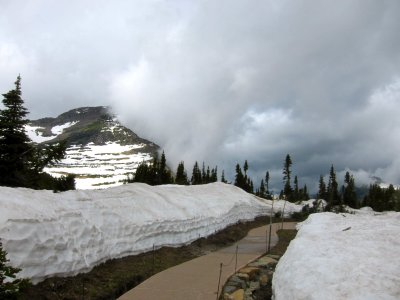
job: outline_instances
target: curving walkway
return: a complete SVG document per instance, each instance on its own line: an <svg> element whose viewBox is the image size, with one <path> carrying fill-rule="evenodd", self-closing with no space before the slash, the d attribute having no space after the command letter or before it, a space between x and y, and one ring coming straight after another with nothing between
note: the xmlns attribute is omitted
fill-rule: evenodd
<svg viewBox="0 0 400 300"><path fill-rule="evenodd" d="M236 248L238 245L237 268L238 269L266 252L266 237L269 225L252 229L246 237L233 245L228 247L197 258L168 269L156 274L140 284L120 297L119 300L151 300L155 299L160 300L184 300L188 299L209 300L215 300L217 296L218 281L220 272L220 263L224 264L222 271L220 289L230 275L235 272L235 256ZM281 223L272 223L271 247L277 243L278 238L276 232L280 227ZM292 222L284 223L284 229L295 228L296 223Z"/></svg>

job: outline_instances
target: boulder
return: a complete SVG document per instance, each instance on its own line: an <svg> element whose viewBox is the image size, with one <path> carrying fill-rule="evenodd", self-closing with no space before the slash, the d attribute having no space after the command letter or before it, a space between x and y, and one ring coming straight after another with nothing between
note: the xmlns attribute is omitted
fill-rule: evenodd
<svg viewBox="0 0 400 300"><path fill-rule="evenodd" d="M250 280L252 280L260 273L260 269L256 267L245 267L241 269L240 268L239 273L246 274L248 275Z"/></svg>

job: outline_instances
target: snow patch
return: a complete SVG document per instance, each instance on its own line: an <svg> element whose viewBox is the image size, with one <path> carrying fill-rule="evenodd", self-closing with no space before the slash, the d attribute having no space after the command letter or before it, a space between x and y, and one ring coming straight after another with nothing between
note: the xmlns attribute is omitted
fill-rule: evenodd
<svg viewBox="0 0 400 300"><path fill-rule="evenodd" d="M33 282L38 282L49 276L66 276L89 270L96 265L109 259L132 255L151 250L154 244L157 249L163 246L178 246L189 243L198 238L207 236L241 220L250 220L257 216L269 214L272 202L264 201L234 186L221 183L191 186L166 185L153 187L145 184L135 183L105 190L73 191L57 193L19 188L0 187L0 238L12 264L22 269L20 276L31 278Z"/></svg>
<svg viewBox="0 0 400 300"><path fill-rule="evenodd" d="M64 130L78 123L78 121L74 121L72 122L68 122L62 125L60 125L54 126L51 130L53 134L57 136L58 135L62 134Z"/></svg>
<svg viewBox="0 0 400 300"><path fill-rule="evenodd" d="M95 145L91 143L85 146L73 145L67 149L65 158L55 165L44 169L44 171L55 177L59 177L66 174L76 174L76 189L102 189L120 185L127 179L128 174L134 173L141 162L153 160L150 154L137 151L145 146L144 144L124 145L114 142L109 142L104 145Z"/></svg>
<svg viewBox="0 0 400 300"><path fill-rule="evenodd" d="M40 143L45 142L51 140L57 136L43 136L42 130L45 128L36 126L25 125L25 129L26 133L30 139L31 140L36 143Z"/></svg>
<svg viewBox="0 0 400 300"><path fill-rule="evenodd" d="M272 284L275 300L288 299L400 299L400 267L398 255L400 251L400 213L390 212L376 214L369 209L364 209L354 214L319 213L310 215L308 219L297 226L299 230L296 237L290 244L286 252L279 262L275 271Z"/></svg>

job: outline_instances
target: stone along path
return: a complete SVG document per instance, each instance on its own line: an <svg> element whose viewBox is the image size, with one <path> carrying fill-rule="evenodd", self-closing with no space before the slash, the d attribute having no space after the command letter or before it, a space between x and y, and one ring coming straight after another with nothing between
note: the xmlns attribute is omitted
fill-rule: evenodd
<svg viewBox="0 0 400 300"><path fill-rule="evenodd" d="M184 300L188 299L199 300L215 300L217 296L218 283L221 269L219 264L223 264L219 289L221 294L221 288L230 275L235 272L235 267L239 269L266 252L266 238L269 225L250 230L248 235L243 239L231 246L208 254L168 269L156 274L140 284L120 297L119 300L151 300L155 299L160 300ZM281 223L272 223L271 248L277 243L278 238L275 232L280 228ZM284 229L294 229L296 223L284 223ZM236 250L238 253L236 262Z"/></svg>

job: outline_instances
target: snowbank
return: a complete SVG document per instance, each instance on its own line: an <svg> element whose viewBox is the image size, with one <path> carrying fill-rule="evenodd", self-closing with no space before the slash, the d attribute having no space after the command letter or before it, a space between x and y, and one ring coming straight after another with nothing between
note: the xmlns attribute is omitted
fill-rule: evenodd
<svg viewBox="0 0 400 300"><path fill-rule="evenodd" d="M400 213L389 212L378 214L365 209L360 214L341 214L325 213L313 214L304 222L298 225L299 230L295 239L291 242L285 254L278 263L272 282L275 300L287 299L400 299Z"/></svg>
<svg viewBox="0 0 400 300"><path fill-rule="evenodd" d="M163 246L177 246L189 243L197 238L207 236L240 220L248 220L270 212L270 201L264 201L231 185L219 183L195 186L180 186L172 185L151 187L145 184L135 183L105 190L82 190L57 193L19 188L0 187L0 237L13 265L22 269L21 276L31 278L36 282L53 275L65 276L88 270L107 259L136 254L150 250L154 244L156 248ZM286 211L292 211L297 207L288 203ZM276 207L283 205L283 201L279 201Z"/></svg>

